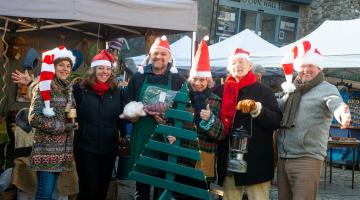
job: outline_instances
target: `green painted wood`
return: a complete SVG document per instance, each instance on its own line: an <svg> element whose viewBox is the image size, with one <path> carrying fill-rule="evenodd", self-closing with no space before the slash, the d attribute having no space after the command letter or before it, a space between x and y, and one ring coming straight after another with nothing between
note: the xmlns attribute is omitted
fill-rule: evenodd
<svg viewBox="0 0 360 200"><path fill-rule="evenodd" d="M199 151L179 146L183 139L194 141L197 141L197 133L193 131L182 129L184 122L193 122L193 114L186 111L189 101L189 97L188 95L189 89L187 84L183 84L181 89L177 94L174 102L176 109L168 109L164 115L174 121L173 126L158 125L153 134L161 134L165 136L170 135L174 136L178 139L172 144L157 141L150 139L148 143L145 146L145 150L152 150L165 153L168 156L166 161L143 155L142 153L135 164L147 166L165 173L165 178L153 177L153 176L134 171L134 170L129 173L129 178L136 181L152 185L156 187L163 188L164 190L160 197L161 200L171 200L174 192L185 194L194 197L202 199L210 199L211 197L209 191L201 189L196 187L175 182L175 176L178 175L194 178L194 180L205 180L206 178L203 171L183 165L177 164L178 156L193 160L201 160Z"/></svg>
<svg viewBox="0 0 360 200"><path fill-rule="evenodd" d="M171 200L172 194L172 192L168 190L164 190L166 191L163 191L158 200Z"/></svg>
<svg viewBox="0 0 360 200"><path fill-rule="evenodd" d="M210 200L211 197L209 191L194 187L178 183L164 179L159 178L150 176L150 175L143 174L133 171L129 174L130 178L146 184L154 185L156 187L164 188L164 189L184 194L194 197L202 199Z"/></svg>
<svg viewBox="0 0 360 200"><path fill-rule="evenodd" d="M171 135L177 138L180 138L189 140L193 141L197 140L197 136L196 132L189 130L176 127L164 125L158 125L155 130L154 132L157 133L167 135Z"/></svg>
<svg viewBox="0 0 360 200"><path fill-rule="evenodd" d="M188 96L188 94L186 94L188 93L178 92L175 97L174 100L174 101L179 102L185 103L189 103Z"/></svg>
<svg viewBox="0 0 360 200"><path fill-rule="evenodd" d="M189 93L189 88L187 83L183 83L179 91L187 94Z"/></svg>
<svg viewBox="0 0 360 200"><path fill-rule="evenodd" d="M179 156L194 160L201 160L199 151L194 150L170 144L160 142L152 140L150 140L145 146L150 149L173 155Z"/></svg>
<svg viewBox="0 0 360 200"><path fill-rule="evenodd" d="M193 120L193 114L189 112L175 109L170 108L166 110L165 117L174 119L175 120L180 120L190 122L194 121Z"/></svg>
<svg viewBox="0 0 360 200"><path fill-rule="evenodd" d="M205 182L205 176L202 170L194 169L196 168L188 167L183 165L179 165L175 163L160 160L152 158L145 156L141 156L138 161L137 164L139 164L150 167L160 170L180 175L192 178L199 180L204 180Z"/></svg>

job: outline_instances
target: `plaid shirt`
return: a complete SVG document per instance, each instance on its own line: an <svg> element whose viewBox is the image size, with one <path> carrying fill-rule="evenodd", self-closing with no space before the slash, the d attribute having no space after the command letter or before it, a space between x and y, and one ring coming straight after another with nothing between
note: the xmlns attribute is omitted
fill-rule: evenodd
<svg viewBox="0 0 360 200"><path fill-rule="evenodd" d="M205 151L210 153L218 151L217 150L217 142L223 139L225 136L223 132L223 125L220 118L221 103L221 99L216 95L212 92L209 98L207 98L206 103L210 105L210 109L215 117L215 121L213 125L208 131L204 130L199 126L195 127L198 134L199 140L199 146L201 151Z"/></svg>
<svg viewBox="0 0 360 200"><path fill-rule="evenodd" d="M210 108L210 109L215 117L215 121L213 125L208 131L204 130L199 126L197 126L194 122L192 123L185 123L184 126L185 129L193 130L197 132L199 140L199 144L198 145L196 141L184 141L182 142L182 146L183 146L193 149L204 151L211 153L217 151L217 142L225 138L225 134L223 132L223 126L222 122L220 118L221 104L221 99L216 94L212 93L211 93L209 97L206 99L206 104L209 104ZM194 112L194 109L192 107L187 109L187 111L192 112Z"/></svg>

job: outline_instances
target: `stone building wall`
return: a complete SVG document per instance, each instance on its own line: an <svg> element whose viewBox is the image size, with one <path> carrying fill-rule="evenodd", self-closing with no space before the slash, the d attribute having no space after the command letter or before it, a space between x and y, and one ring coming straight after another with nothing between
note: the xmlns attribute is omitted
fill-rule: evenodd
<svg viewBox="0 0 360 200"><path fill-rule="evenodd" d="M299 38L306 35L310 33L322 24L326 20L346 20L358 18L360 17L360 0L313 0L311 4L300 7L300 29Z"/></svg>

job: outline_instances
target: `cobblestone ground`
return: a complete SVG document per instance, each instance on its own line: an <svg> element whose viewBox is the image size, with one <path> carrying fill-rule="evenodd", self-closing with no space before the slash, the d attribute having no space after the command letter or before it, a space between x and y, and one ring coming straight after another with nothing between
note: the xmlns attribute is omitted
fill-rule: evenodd
<svg viewBox="0 0 360 200"><path fill-rule="evenodd" d="M351 189L351 169L344 169L333 167L332 184L329 184L329 167L327 167L327 177L326 190L324 187L324 170L322 171L317 200L360 200L360 171L355 171L355 178L354 189ZM118 195L118 200L131 200L135 197L133 195L135 191L135 185L133 181L127 180L119 180ZM278 199L276 180L274 182L271 188L270 195L270 199L274 200Z"/></svg>
<svg viewBox="0 0 360 200"><path fill-rule="evenodd" d="M354 185L354 189L351 188L352 173L351 169L345 169L333 167L332 178L332 184L329 183L329 176L330 176L329 172L330 170L328 165L327 169L326 188L325 190L324 174L324 170L322 171L319 188L317 198L317 200L360 200L360 171L355 171ZM270 199L274 200L278 199L277 192L276 180L274 180L274 184L272 185L270 195Z"/></svg>

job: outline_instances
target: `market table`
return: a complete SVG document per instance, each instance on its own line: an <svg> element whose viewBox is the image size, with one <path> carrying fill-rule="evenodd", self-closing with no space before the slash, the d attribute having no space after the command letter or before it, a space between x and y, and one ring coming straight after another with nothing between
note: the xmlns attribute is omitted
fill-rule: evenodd
<svg viewBox="0 0 360 200"><path fill-rule="evenodd" d="M360 143L360 141L359 140L351 141L335 140L329 139L328 144L328 145L330 149L330 185L332 181L332 153L333 147L340 147L347 148L351 148L353 153L352 162L352 190L354 187L354 180L355 162L355 152L357 147ZM325 165L325 183L324 185L326 189L326 176L327 172L326 167Z"/></svg>

